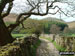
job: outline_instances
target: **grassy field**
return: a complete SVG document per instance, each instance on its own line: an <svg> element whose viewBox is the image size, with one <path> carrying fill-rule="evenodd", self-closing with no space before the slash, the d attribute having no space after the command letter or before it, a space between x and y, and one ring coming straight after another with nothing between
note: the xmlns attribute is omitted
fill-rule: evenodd
<svg viewBox="0 0 75 56"><path fill-rule="evenodd" d="M75 34L72 34L73 37L75 37Z"/></svg>
<svg viewBox="0 0 75 56"><path fill-rule="evenodd" d="M70 37L75 37L75 34L73 33L64 33L66 34L61 34L61 36Z"/></svg>
<svg viewBox="0 0 75 56"><path fill-rule="evenodd" d="M31 36L31 34L11 34L14 38L18 38L22 37Z"/></svg>
<svg viewBox="0 0 75 56"><path fill-rule="evenodd" d="M25 34L12 34L12 35L14 38L21 37L25 36Z"/></svg>

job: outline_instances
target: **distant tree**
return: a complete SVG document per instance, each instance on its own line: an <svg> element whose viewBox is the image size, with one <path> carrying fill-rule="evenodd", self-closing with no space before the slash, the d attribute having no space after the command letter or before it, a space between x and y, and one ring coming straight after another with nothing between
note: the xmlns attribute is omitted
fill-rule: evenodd
<svg viewBox="0 0 75 56"><path fill-rule="evenodd" d="M65 27L69 27L68 26L66 23L60 22L53 20L55 21L43 20L45 19L41 20L43 25L43 29L45 34L50 34L50 29L53 24L54 24L61 28L60 31L63 31Z"/></svg>
<svg viewBox="0 0 75 56"><path fill-rule="evenodd" d="M24 24L23 28L20 29L19 33L24 33L31 34L35 34L38 39L39 39L40 34L43 32L43 26L39 20L32 19L28 19L22 24Z"/></svg>
<svg viewBox="0 0 75 56"><path fill-rule="evenodd" d="M60 33L60 30L61 28L54 24L53 24L50 29L50 33L54 34L53 37L52 43L54 40L55 42L55 35Z"/></svg>
<svg viewBox="0 0 75 56"><path fill-rule="evenodd" d="M63 31L65 33L70 33L70 29L67 27L65 27Z"/></svg>
<svg viewBox="0 0 75 56"><path fill-rule="evenodd" d="M50 33L55 34L61 33L60 32L60 30L61 28L54 24L53 24L50 29Z"/></svg>
<svg viewBox="0 0 75 56"><path fill-rule="evenodd" d="M39 39L40 34L43 32L43 28L42 25L39 25L34 32L35 35L36 33L36 37Z"/></svg>

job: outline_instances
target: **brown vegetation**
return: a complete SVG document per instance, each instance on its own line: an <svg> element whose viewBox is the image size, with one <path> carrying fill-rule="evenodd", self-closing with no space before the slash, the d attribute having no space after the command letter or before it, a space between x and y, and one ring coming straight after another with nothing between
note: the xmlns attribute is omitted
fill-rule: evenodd
<svg viewBox="0 0 75 56"><path fill-rule="evenodd" d="M10 14L6 17L4 19L5 22L15 22L18 15L13 13Z"/></svg>
<svg viewBox="0 0 75 56"><path fill-rule="evenodd" d="M67 23L70 29L71 29L75 28L75 21L71 22L69 22Z"/></svg>

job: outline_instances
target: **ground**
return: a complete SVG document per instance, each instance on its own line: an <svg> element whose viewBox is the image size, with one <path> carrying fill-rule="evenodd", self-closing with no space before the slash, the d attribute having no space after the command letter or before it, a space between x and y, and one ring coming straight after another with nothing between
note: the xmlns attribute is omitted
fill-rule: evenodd
<svg viewBox="0 0 75 56"><path fill-rule="evenodd" d="M38 47L36 56L60 56L59 53L59 51L54 47L53 43L52 43L49 41L45 39L41 39L41 41L42 41L40 46Z"/></svg>

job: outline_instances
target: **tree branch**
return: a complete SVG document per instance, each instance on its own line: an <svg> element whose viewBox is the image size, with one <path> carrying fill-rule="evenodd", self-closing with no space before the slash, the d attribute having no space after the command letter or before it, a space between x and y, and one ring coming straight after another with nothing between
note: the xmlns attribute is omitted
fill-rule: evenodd
<svg viewBox="0 0 75 56"><path fill-rule="evenodd" d="M38 5L39 7L40 2L38 3L36 3L38 4L34 6L36 7L32 7L32 8L29 12L25 13L27 12L23 13L21 13L18 17L15 24L12 24L8 26L9 31L12 32L12 30L16 28L18 26L20 26L18 25L24 22L22 21L24 21L29 17L32 15L38 15L43 16L48 14L49 8L51 6L48 6L49 4L48 0L46 0L47 4L46 5L46 12L44 13L40 13L40 11L36 12L32 12ZM25 16L22 20L21 18L24 14ZM54 1L53 3L50 5L53 5ZM56 14L58 12L57 10ZM38 12L39 12L39 13L38 14ZM51 12L51 14L52 14L52 13Z"/></svg>
<svg viewBox="0 0 75 56"><path fill-rule="evenodd" d="M26 13L22 13L17 17L16 22L19 22L20 18ZM37 6L40 4L38 2L36 6L35 4L35 7L31 7L33 8L27 13L29 13L35 9L36 7ZM25 15L29 15L31 14L27 14ZM30 5L31 5L31 4L30 3Z"/></svg>
<svg viewBox="0 0 75 56"><path fill-rule="evenodd" d="M21 27L25 29L23 22L20 24L23 26Z"/></svg>
<svg viewBox="0 0 75 56"><path fill-rule="evenodd" d="M30 6L33 7L35 7L29 2L31 1L27 0Z"/></svg>
<svg viewBox="0 0 75 56"><path fill-rule="evenodd" d="M10 2L7 10L5 14L4 12L2 15L3 18L9 15L10 12L12 8L13 4L13 2Z"/></svg>
<svg viewBox="0 0 75 56"><path fill-rule="evenodd" d="M0 0L0 15L1 15L3 10L5 7L7 3L13 2L13 0Z"/></svg>
<svg viewBox="0 0 75 56"><path fill-rule="evenodd" d="M29 15L25 17L20 21L13 24L11 24L7 27L9 31L10 32L12 32L18 25L19 27L19 24L23 23L23 21L27 19L27 18L31 16L32 15Z"/></svg>

